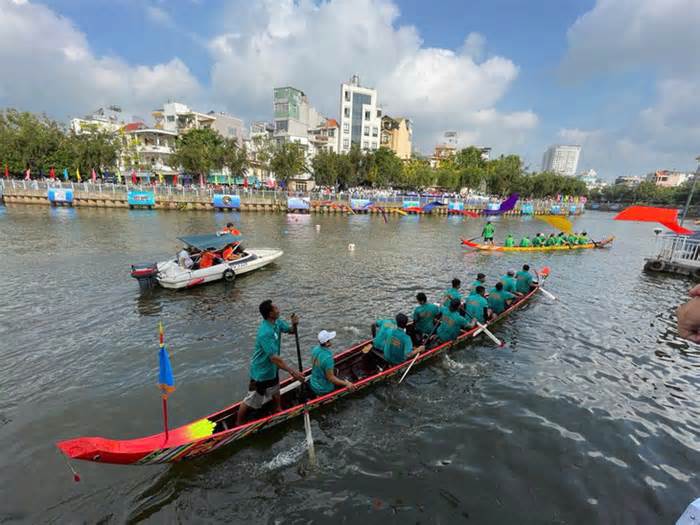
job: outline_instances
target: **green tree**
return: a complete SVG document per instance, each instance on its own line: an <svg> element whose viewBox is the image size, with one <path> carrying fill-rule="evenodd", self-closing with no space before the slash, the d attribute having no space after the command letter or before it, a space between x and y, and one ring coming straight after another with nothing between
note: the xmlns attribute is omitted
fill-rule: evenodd
<svg viewBox="0 0 700 525"><path fill-rule="evenodd" d="M178 137L176 141L174 151L170 161L172 166L179 166L187 172L206 176L213 170L221 169L223 165L224 153L224 139L217 131L207 128L193 129Z"/></svg>
<svg viewBox="0 0 700 525"><path fill-rule="evenodd" d="M340 169L340 155L333 152L324 150L319 152L312 160L312 170L316 184L323 186L328 186L337 187L341 178Z"/></svg>
<svg viewBox="0 0 700 525"><path fill-rule="evenodd" d="M110 169L116 165L120 148L118 138L114 133L107 132L103 130L99 130L96 126L87 126L82 133L78 135L71 133L68 138L72 155L72 163L73 167L79 168L83 174L88 173L93 169L100 171Z"/></svg>
<svg viewBox="0 0 700 525"><path fill-rule="evenodd" d="M275 173L276 177L286 183L295 176L308 172L308 168L306 164L305 153L303 148L300 144L293 142L285 142L275 148L270 163L271 170Z"/></svg>
<svg viewBox="0 0 700 525"><path fill-rule="evenodd" d="M385 147L381 147L372 154L375 169L377 173L376 177L375 185L379 186L394 185L400 184L403 177L403 162L396 156L395 152Z"/></svg>
<svg viewBox="0 0 700 525"><path fill-rule="evenodd" d="M222 165L230 170L231 176L242 176L249 166L248 153L245 146L240 146L236 138L224 138L222 144Z"/></svg>

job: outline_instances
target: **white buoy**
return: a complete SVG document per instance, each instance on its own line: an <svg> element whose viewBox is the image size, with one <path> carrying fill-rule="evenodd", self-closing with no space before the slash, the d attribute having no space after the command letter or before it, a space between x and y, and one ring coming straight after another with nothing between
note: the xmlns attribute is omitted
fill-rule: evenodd
<svg viewBox="0 0 700 525"><path fill-rule="evenodd" d="M319 232L320 232L321 228L321 226L322 225L318 224L316 226L316 231Z"/></svg>
<svg viewBox="0 0 700 525"><path fill-rule="evenodd" d="M350 251L354 251L355 249L355 245L354 243L350 243L349 245L348 243L348 250Z"/></svg>

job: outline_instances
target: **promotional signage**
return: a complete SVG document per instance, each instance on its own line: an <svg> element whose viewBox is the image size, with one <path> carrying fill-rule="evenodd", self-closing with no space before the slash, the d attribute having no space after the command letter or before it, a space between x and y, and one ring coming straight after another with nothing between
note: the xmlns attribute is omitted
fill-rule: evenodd
<svg viewBox="0 0 700 525"><path fill-rule="evenodd" d="M534 207L532 203L526 203L521 205L521 213L524 215L533 215L534 213Z"/></svg>
<svg viewBox="0 0 700 525"><path fill-rule="evenodd" d="M54 203L73 203L73 189L48 188L48 196L49 202Z"/></svg>
<svg viewBox="0 0 700 525"><path fill-rule="evenodd" d="M350 205L352 210L364 210L368 208L372 203L372 201L368 199L350 199Z"/></svg>
<svg viewBox="0 0 700 525"><path fill-rule="evenodd" d="M290 210L310 210L310 198L306 197L304 198L292 197L288 197L288 201L287 208Z"/></svg>
<svg viewBox="0 0 700 525"><path fill-rule="evenodd" d="M449 203L448 208L449 210L456 211L464 211L464 202L458 201L453 201Z"/></svg>
<svg viewBox="0 0 700 525"><path fill-rule="evenodd" d="M550 211L551 214L557 215L561 213L561 207L558 205L552 205Z"/></svg>
<svg viewBox="0 0 700 525"><path fill-rule="evenodd" d="M130 190L127 195L127 201L129 206L155 206L155 194L151 192Z"/></svg>
<svg viewBox="0 0 700 525"><path fill-rule="evenodd" d="M241 203L240 195L214 194L212 203L215 208L221 208L240 209Z"/></svg>
<svg viewBox="0 0 700 525"><path fill-rule="evenodd" d="M487 204L487 208L485 209L492 211L496 211L500 210L500 203L496 202L490 202L488 203Z"/></svg>
<svg viewBox="0 0 700 525"><path fill-rule="evenodd" d="M404 209L411 208L417 208L421 207L420 205L420 201L416 200L404 200L403 203L403 207Z"/></svg>
<svg viewBox="0 0 700 525"><path fill-rule="evenodd" d="M571 205L569 208L569 214L574 215L577 213L577 206L575 205Z"/></svg>

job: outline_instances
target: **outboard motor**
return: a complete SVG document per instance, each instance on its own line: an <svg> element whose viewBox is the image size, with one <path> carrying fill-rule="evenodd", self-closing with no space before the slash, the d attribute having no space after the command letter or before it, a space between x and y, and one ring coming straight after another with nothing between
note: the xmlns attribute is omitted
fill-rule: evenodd
<svg viewBox="0 0 700 525"><path fill-rule="evenodd" d="M151 264L141 264L131 265L131 277L137 279L141 291L151 290L157 283L157 273L158 275L157 263L153 263Z"/></svg>

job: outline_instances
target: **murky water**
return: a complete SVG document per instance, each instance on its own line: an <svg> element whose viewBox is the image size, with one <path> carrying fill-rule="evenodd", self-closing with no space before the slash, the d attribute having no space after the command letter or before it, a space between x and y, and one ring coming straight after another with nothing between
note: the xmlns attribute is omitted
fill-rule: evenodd
<svg viewBox="0 0 700 525"><path fill-rule="evenodd" d="M671 523L700 492L699 409L697 394L700 360L698 348L675 339L673 309L683 300L689 282L641 274L642 257L653 252L651 225L613 222L609 214L589 213L574 223L594 236L617 235L613 250L529 255L500 254L484 255L462 250L457 239L478 235L482 221L461 218L375 217L244 215L27 207L0 208L2 291L0 302L0 522L96 523L146 522L355 523ZM548 286L559 301L539 297L496 329L509 346L499 351L485 339L416 371L400 386L394 381L338 403L311 419L321 466L307 469L301 421L275 429L246 443L176 466L126 467L75 462L83 481L75 484L55 441L86 434L128 439L157 432L162 424L157 386L157 321L164 320L178 388L169 401L172 426L183 424L239 399L244 393L260 300L272 297L287 315L295 310L301 317L302 346L308 350L320 328L338 330L336 350L364 337L372 320L413 309L413 295L423 289L433 298L456 275L469 282L478 270L493 278L524 262L552 268ZM277 264L238 280L233 286L216 284L185 292L164 291L143 298L128 273L130 263L160 260L175 252L179 235L211 231L233 217L240 222L249 246L282 248L286 253ZM500 219L496 237L510 231L518 235L548 228L536 219ZM283 342L283 355L295 359L292 338Z"/></svg>

